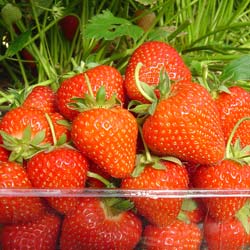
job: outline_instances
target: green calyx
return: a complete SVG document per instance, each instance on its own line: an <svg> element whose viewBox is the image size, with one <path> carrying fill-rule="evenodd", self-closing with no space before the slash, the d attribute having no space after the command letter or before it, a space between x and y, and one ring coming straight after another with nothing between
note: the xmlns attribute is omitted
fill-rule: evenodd
<svg viewBox="0 0 250 250"><path fill-rule="evenodd" d="M2 146L11 152L9 158L10 161L15 161L21 163L25 160L26 160L32 157L36 154L47 149L51 145L47 143L42 143L45 138L45 130L38 132L32 139L31 135L32 133L30 125L28 125L24 130L21 138L18 138L14 137L3 131L0 131L0 135L2 136L3 144Z"/></svg>
<svg viewBox="0 0 250 250"><path fill-rule="evenodd" d="M245 164L250 164L250 145L248 145L243 148L242 147L240 141L240 140L238 137L234 144L232 144L232 140L237 130L242 122L246 121L250 121L250 117L243 117L236 123L229 137L226 147L225 159L233 160L233 161L237 162L242 165Z"/></svg>
<svg viewBox="0 0 250 250"><path fill-rule="evenodd" d="M101 86L98 90L96 94L96 96L94 96L87 74L84 74L84 75L88 89L89 94L85 94L84 98L80 97L73 97L71 100L73 101L68 104L69 108L82 112L92 109L97 108L103 108L107 109L112 108L116 106L121 106L121 103L114 93L111 98L107 99L106 96L106 91L104 86Z"/></svg>
<svg viewBox="0 0 250 250"><path fill-rule="evenodd" d="M163 99L165 99L169 97L171 93L171 82L166 71L163 66L160 72L160 77L159 82L157 86L151 86L144 82L139 79L139 77L140 71L143 65L142 63L138 63L135 69L135 82L137 87L139 91L142 95L149 103L150 104L144 104L138 101L136 101L132 100L129 104L129 110L139 115L139 117L144 117L147 115L153 115L153 112L154 113L158 103ZM159 96L157 96L156 92L157 94L158 92Z"/></svg>
<svg viewBox="0 0 250 250"><path fill-rule="evenodd" d="M121 213L124 212L131 210L134 208L134 203L131 201L130 200L118 197L113 197L109 198L105 197L106 198L102 198L102 200L104 207L106 213L108 217L112 217L117 216Z"/></svg>
<svg viewBox="0 0 250 250"><path fill-rule="evenodd" d="M250 225L249 221L250 217L250 205L249 200L247 200L243 207L237 212L235 216L241 223L245 230L248 235L250 234Z"/></svg>

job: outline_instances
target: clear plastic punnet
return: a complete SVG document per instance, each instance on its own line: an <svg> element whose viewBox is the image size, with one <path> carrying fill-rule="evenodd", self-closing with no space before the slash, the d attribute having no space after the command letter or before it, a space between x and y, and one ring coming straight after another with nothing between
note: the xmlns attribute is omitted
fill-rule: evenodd
<svg viewBox="0 0 250 250"><path fill-rule="evenodd" d="M55 249L132 249L136 250L147 249L176 249L199 250L216 249L220 250L231 249L249 249L249 204L250 190L203 190L199 189L179 190L156 190L105 188L61 189L21 189L1 188L0 193L1 244L2 249L15 249L15 244L20 246L20 241L30 240L30 246L42 247L36 249L44 249L53 242ZM227 211L218 209L218 204L221 204L221 209L226 204L237 206L237 201L241 207L236 211ZM175 216L173 211L179 205L178 212ZM66 205L72 204L71 209L65 210ZM36 211L32 210L32 206L36 207Z"/></svg>

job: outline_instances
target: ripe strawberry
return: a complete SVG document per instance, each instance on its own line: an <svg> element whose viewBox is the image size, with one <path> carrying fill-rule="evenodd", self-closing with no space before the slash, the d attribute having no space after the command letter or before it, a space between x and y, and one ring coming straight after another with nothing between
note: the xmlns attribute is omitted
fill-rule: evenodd
<svg viewBox="0 0 250 250"><path fill-rule="evenodd" d="M8 161L9 156L10 154L10 152L4 148L5 147L0 146L0 161Z"/></svg>
<svg viewBox="0 0 250 250"><path fill-rule="evenodd" d="M178 82L171 85L170 93L168 93L168 98L162 98L158 103L153 114L146 119L143 125L143 135L146 143L153 152L158 155L172 155L184 161L202 164L214 164L223 159L225 148L224 136L223 134L220 123L219 115L214 102L211 96L207 90L199 84L185 81L187 82Z"/></svg>
<svg viewBox="0 0 250 250"><path fill-rule="evenodd" d="M186 223L182 221L176 220L169 225L164 227L159 227L152 225L147 225L144 230L143 235L143 246L146 247L142 249L153 250L171 250L175 249L182 250L199 250L202 242L202 236L201 229L196 224L192 223Z"/></svg>
<svg viewBox="0 0 250 250"><path fill-rule="evenodd" d="M56 101L56 96L54 91L48 86L35 86L25 99L22 105L23 107L28 108L32 108L41 110L47 113L57 112Z"/></svg>
<svg viewBox="0 0 250 250"><path fill-rule="evenodd" d="M6 196L0 198L0 223L7 224L18 223L31 221L40 217L44 214L45 208L40 198L36 197L10 197ZM27 189L32 188L32 186L24 169L20 164L13 162L0 162L0 188L13 188L11 189L19 188L23 188Z"/></svg>
<svg viewBox="0 0 250 250"><path fill-rule="evenodd" d="M151 41L144 43L135 50L130 59L127 66L125 74L125 78L124 83L126 91L128 95L131 100L137 100L143 102L147 102L138 89L135 82L135 70L138 63L142 63L143 65L140 71L139 76L140 81L142 81L155 88L158 85L160 77L160 71L164 68L168 74L170 80L178 81L181 80L191 80L191 72L184 63L183 60L178 53L173 47L166 43L158 41Z"/></svg>
<svg viewBox="0 0 250 250"><path fill-rule="evenodd" d="M77 16L73 15L68 15L64 17L59 21L59 25L61 26L62 30L63 33L67 40L71 41L73 40L79 25L79 20Z"/></svg>
<svg viewBox="0 0 250 250"><path fill-rule="evenodd" d="M130 211L118 211L108 205L109 200L94 198L83 198L81 202L75 211L65 216L62 227L62 231L60 241L60 250L71 250L96 249L111 250L119 249L120 250L134 249L138 242L139 242L142 230L142 222Z"/></svg>
<svg viewBox="0 0 250 250"><path fill-rule="evenodd" d="M229 250L244 249L242 248L248 245L247 234L244 228L239 220L235 218L232 218L226 221L220 222L217 221L208 216L205 220L203 228L204 228L204 238L208 247L209 250L218 250L225 249Z"/></svg>
<svg viewBox="0 0 250 250"><path fill-rule="evenodd" d="M188 175L185 167L176 164L171 162L165 161L160 162L166 169L156 169L149 165L145 167L143 171L139 176L135 177L130 177L122 179L121 187L124 189L141 189L145 190L152 189L165 189L163 190L188 189ZM131 199L134 203L137 210L139 214L143 216L151 223L160 226L166 226L172 223L172 221L176 219L179 212L180 212L183 198L163 198L155 199L143 197L132 197Z"/></svg>
<svg viewBox="0 0 250 250"><path fill-rule="evenodd" d="M96 95L96 93L101 86L105 86L106 94L108 99L114 94L116 94L119 100L123 103L125 100L124 88L123 83L123 79L119 71L115 68L110 66L105 65L101 65L87 70L86 69L85 73L76 75L63 81L57 92L57 104L60 112L66 119L72 120L76 117L79 111L73 110L69 107L69 103L74 102L72 99L74 97L84 97L86 93L89 93L87 83L85 78L85 74L87 75L90 84L94 95Z"/></svg>
<svg viewBox="0 0 250 250"><path fill-rule="evenodd" d="M27 173L30 180L34 187L39 188L82 188L85 186L86 178L87 178L88 162L86 158L78 151L74 149L60 147L48 152L41 152L37 154L28 161L27 166ZM57 210L62 213L67 213L74 209L78 203L78 198L74 197L66 198L48 197L47 199L52 206Z"/></svg>
<svg viewBox="0 0 250 250"><path fill-rule="evenodd" d="M249 181L246 177L246 169L244 168L250 169L246 165L244 166L232 160L223 160L222 162L216 165L212 166L202 166L198 167L193 177L192 182L195 188L204 189L211 189L216 190L225 189L232 190L249 189ZM239 209L241 209L245 203L248 197L214 197L212 198L203 198L204 203L210 216L218 221L228 220L234 216Z"/></svg>
<svg viewBox="0 0 250 250"><path fill-rule="evenodd" d="M54 214L47 213L36 221L19 224L9 225L5 225L2 230L0 239L0 243L3 249L25 249L48 250L52 250L56 249L57 240L59 235L61 221L60 217Z"/></svg>
<svg viewBox="0 0 250 250"><path fill-rule="evenodd" d="M117 178L121 178L129 176L134 169L136 153L136 145L138 130L137 122L133 115L127 110L121 107L114 107L110 109L102 108L96 108L84 111L77 116L72 122L71 135L72 140L75 146L85 155L111 176Z"/></svg>
<svg viewBox="0 0 250 250"><path fill-rule="evenodd" d="M227 141L231 132L237 121L244 117L250 116L250 93L242 88L237 86L233 86L228 88L231 94L224 92L220 93L215 101L219 112L221 121L222 129L224 133L225 141ZM237 137L239 138L242 146L250 145L250 121L244 121L237 130L235 134L232 142L234 143Z"/></svg>
<svg viewBox="0 0 250 250"><path fill-rule="evenodd" d="M21 107L17 107L7 112L3 117L1 121L0 128L2 138L4 144L7 149L11 151L11 159L21 162L25 159L29 158L38 148L47 147L47 143L52 143L53 141L50 128L44 112L40 110L28 108Z"/></svg>

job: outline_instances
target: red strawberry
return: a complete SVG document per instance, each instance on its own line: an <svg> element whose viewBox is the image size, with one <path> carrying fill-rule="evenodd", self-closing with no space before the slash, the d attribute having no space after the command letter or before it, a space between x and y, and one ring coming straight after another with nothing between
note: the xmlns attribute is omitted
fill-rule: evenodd
<svg viewBox="0 0 250 250"><path fill-rule="evenodd" d="M207 90L199 84L190 82L178 82L173 84L172 84L168 98L162 98L157 105L153 114L146 119L143 125L143 135L146 143L153 152L158 155L172 155L184 161L203 164L214 164L223 159L225 148L224 136L223 134L220 123L219 115L214 102L211 96Z"/></svg>
<svg viewBox="0 0 250 250"><path fill-rule="evenodd" d="M1 245L3 249L25 249L48 250L55 250L60 229L61 219L57 215L53 214L46 213L43 217L35 221L26 223L11 225L5 225L2 230L0 240Z"/></svg>
<svg viewBox="0 0 250 250"><path fill-rule="evenodd" d="M94 198L83 198L80 204L74 212L67 215L66 216L63 222L60 243L61 250L75 250L96 249L111 250L117 249L122 250L134 249L140 239L142 228L141 221L130 211L119 212L108 206L109 200Z"/></svg>
<svg viewBox="0 0 250 250"><path fill-rule="evenodd" d="M22 105L23 107L28 108L32 108L41 110L47 113L57 112L56 101L56 96L53 90L48 86L35 86L25 99Z"/></svg>
<svg viewBox="0 0 250 250"><path fill-rule="evenodd" d="M105 65L101 65L87 70L85 73L76 75L63 81L57 92L57 102L60 113L67 119L72 120L76 117L79 112L77 110L73 110L67 105L72 102L72 97L84 97L86 93L89 93L87 83L84 75L86 74L89 80L94 96L101 86L105 86L106 93L107 95L107 99L111 97L114 94L116 94L119 100L123 103L125 100L124 88L123 83L123 79L119 71L115 68L110 66Z"/></svg>
<svg viewBox="0 0 250 250"><path fill-rule="evenodd" d="M64 17L59 21L59 25L61 26L62 30L63 33L66 38L70 41L72 41L75 35L79 25L79 20L77 16L73 15L68 15Z"/></svg>
<svg viewBox="0 0 250 250"><path fill-rule="evenodd" d="M0 198L0 223L14 223L27 222L38 218L42 216L45 212L45 208L40 198L36 197L13 197L13 195L9 197L8 196ZM19 188L23 188L27 189L32 188L32 186L24 169L20 164L13 162L0 162L0 188L13 188L11 189Z"/></svg>
<svg viewBox="0 0 250 250"><path fill-rule="evenodd" d="M239 220L235 218L232 218L226 221L220 222L217 221L208 216L204 222L204 238L207 244L208 248L208 250L219 250L224 249L229 250L244 249L242 248L248 245L247 234L244 228Z"/></svg>
<svg viewBox="0 0 250 250"><path fill-rule="evenodd" d="M235 190L245 189L249 188L249 180L247 179L246 170L245 168L250 169L246 165L244 166L232 160L223 160L222 162L216 165L212 166L202 166L198 167L193 177L192 182L195 188L204 189L209 189L218 190L222 189ZM211 217L215 219L220 221L227 220L235 216L236 212L240 210L245 203L248 197L213 197L211 198L203 198L204 203Z"/></svg>
<svg viewBox="0 0 250 250"><path fill-rule="evenodd" d="M163 190L188 189L188 175L185 167L176 164L171 162L165 161L160 162L164 168L165 165L165 169L156 169L149 165L144 168L143 172L139 176L135 177L130 177L122 179L121 187L124 189L141 189L145 190L152 189ZM151 223L160 226L166 226L173 222L172 221L176 219L178 214L180 211L182 203L182 198L163 198L155 199L144 197L132 197L131 199L134 203L137 210L139 214L143 216Z"/></svg>
<svg viewBox="0 0 250 250"><path fill-rule="evenodd" d="M23 159L28 159L38 148L47 147L46 143L52 143L53 141L49 124L43 111L35 109L20 107L11 110L6 113L3 117L0 126L1 135L3 139L4 144L7 149L11 151L11 159L17 161L22 162Z"/></svg>
<svg viewBox="0 0 250 250"><path fill-rule="evenodd" d="M84 111L75 118L72 123L71 136L74 145L85 155L111 176L117 178L121 178L129 176L133 171L135 163L138 128L136 120L132 114L126 109L119 107L114 107L110 109L102 108L96 108Z"/></svg>
<svg viewBox="0 0 250 250"><path fill-rule="evenodd" d="M10 154L10 152L4 148L5 147L0 146L0 161L8 161L9 156Z"/></svg>
<svg viewBox="0 0 250 250"><path fill-rule="evenodd" d="M125 74L125 79L124 84L128 95L131 100L137 100L143 102L147 102L138 89L135 82L135 70L138 63L142 63L143 65L140 71L139 76L140 81L142 81L155 88L158 85L160 77L160 71L164 68L168 74L170 80L178 81L181 80L191 80L191 72L184 63L183 60L178 53L173 47L166 43L158 41L151 41L144 43L135 50L130 59L127 66Z"/></svg>
<svg viewBox="0 0 250 250"><path fill-rule="evenodd" d="M37 154L28 161L27 166L27 173L30 180L34 187L39 188L82 188L85 186L86 178L87 178L88 162L85 157L82 156L82 154L74 149L64 148L60 147L48 152L41 152ZM62 213L67 213L76 207L78 203L78 198L75 197L71 198L65 198L48 197L47 199L53 207L57 210Z"/></svg>
<svg viewBox="0 0 250 250"><path fill-rule="evenodd" d="M192 198L186 198L185 200L184 198L182 205L181 210L178 216L178 219L182 220L187 223L191 223L189 222L195 223L197 224L202 222L204 219L207 213L207 211L201 199L196 198L190 199Z"/></svg>
<svg viewBox="0 0 250 250"><path fill-rule="evenodd" d="M250 93L242 88L237 86L233 86L228 88L231 94L224 92L220 93L215 101L220 115L221 123L224 134L225 140L226 141L228 140L232 130L235 125L241 118L245 117L250 116ZM234 143L237 137L239 138L242 146L250 145L250 121L244 121L237 130L235 134L232 142Z"/></svg>
<svg viewBox="0 0 250 250"><path fill-rule="evenodd" d="M163 227L159 227L152 225L147 225L144 230L143 235L143 246L146 247L142 249L153 250L171 250L175 249L182 250L199 250L202 242L202 233L200 228L196 224L192 223L186 223L182 221L174 220L170 225Z"/></svg>
<svg viewBox="0 0 250 250"><path fill-rule="evenodd" d="M28 67L32 70L35 70L36 68L36 62L32 54L26 49L22 49L20 53L21 53L22 58L28 62L25 62Z"/></svg>

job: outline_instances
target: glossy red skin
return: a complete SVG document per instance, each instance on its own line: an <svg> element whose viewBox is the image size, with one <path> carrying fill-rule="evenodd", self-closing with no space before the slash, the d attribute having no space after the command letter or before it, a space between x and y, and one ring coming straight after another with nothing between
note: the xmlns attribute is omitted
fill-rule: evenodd
<svg viewBox="0 0 250 250"><path fill-rule="evenodd" d="M164 227L159 227L151 225L147 225L144 230L143 235L143 245L145 250L171 250L175 249L182 250L199 250L202 242L202 233L200 228L194 223L190 223L188 224L182 221L175 220L171 225Z"/></svg>
<svg viewBox="0 0 250 250"><path fill-rule="evenodd" d="M224 134L225 139L226 143L235 125L241 118L246 117L250 117L250 93L242 88L237 86L229 87L230 94L224 92L220 93L215 101L220 115L221 123ZM250 145L250 121L244 121L239 127L236 132L233 138L232 142L235 142L236 138L239 138L242 146Z"/></svg>
<svg viewBox="0 0 250 250"><path fill-rule="evenodd" d="M250 168L247 166L242 166L235 162L228 160L223 160L220 164L213 166L201 166L197 168L197 170L193 176L192 182L195 188L202 189L212 189L216 190L225 189L231 190L249 189L249 181L246 174L246 170ZM211 217L219 221L223 221L228 220L233 217L240 208L246 203L247 197L214 197L212 198L202 198L207 210Z"/></svg>
<svg viewBox="0 0 250 250"><path fill-rule="evenodd" d="M39 153L29 160L27 164L27 173L30 180L33 186L37 188L60 188L58 189L67 188L84 188L87 177L88 164L88 160L78 151L74 149L64 148L57 148L51 151ZM68 213L76 207L80 200L76 197L59 197L61 198L53 197L48 197L47 199L51 205L53 207L61 213Z"/></svg>
<svg viewBox="0 0 250 250"><path fill-rule="evenodd" d="M0 197L0 223L7 224L27 222L40 218L45 212L45 207L39 197ZM24 169L20 164L13 162L0 162L0 188L27 188L29 189L33 187Z"/></svg>
<svg viewBox="0 0 250 250"><path fill-rule="evenodd" d="M123 83L123 79L119 71L115 68L111 66L105 65L100 65L85 71L89 79L92 88L94 96L101 86L105 86L106 96L107 100L115 93L117 97L123 104L125 100L124 86ZM79 113L78 111L70 109L68 105L73 97L84 97L87 92L89 94L84 74L78 74L74 76L63 81L60 86L57 92L57 103L60 113L66 118L72 121Z"/></svg>
<svg viewBox="0 0 250 250"><path fill-rule="evenodd" d="M77 17L73 15L67 15L61 19L59 23L62 29L62 31L67 40L72 41L76 33L77 29L79 25L79 21Z"/></svg>
<svg viewBox="0 0 250 250"><path fill-rule="evenodd" d="M162 164L166 166L166 170L159 170L155 169L148 165L141 174L137 177L130 177L122 179L121 187L124 189L142 189L146 190L151 189L160 189L169 190L188 189L188 175L185 167L178 165L174 163L162 161ZM181 209L182 202L183 198L159 198L155 199L143 197L132 197L131 199L134 203L137 210L139 214L143 216L151 223L155 225L162 226L166 226L172 223L173 220L175 220Z"/></svg>
<svg viewBox="0 0 250 250"><path fill-rule="evenodd" d="M0 161L8 161L8 160L10 153L8 150L1 146L0 147Z"/></svg>
<svg viewBox="0 0 250 250"><path fill-rule="evenodd" d="M26 249L47 250L56 250L57 240L59 235L61 222L61 218L54 214L49 214L47 213L39 219L33 222L24 223L20 224L8 225L3 226L0 239L2 249Z"/></svg>
<svg viewBox="0 0 250 250"><path fill-rule="evenodd" d="M83 112L76 117L72 123L71 132L71 137L74 144L78 149L92 161L97 164L100 168L111 176L117 178L123 178L129 176L134 169L136 156L136 147L138 131L138 126L135 117L127 110L120 107L110 109L98 108L86 111Z"/></svg>
<svg viewBox="0 0 250 250"><path fill-rule="evenodd" d="M214 164L222 160L224 156L225 148L224 134L223 134L220 123L219 115L214 102L209 92L203 87L197 83L187 82L179 82L172 85L171 93L169 97L159 102L153 115L147 118L143 125L143 135L146 143L151 150L157 155L172 155L184 161L201 164Z"/></svg>
<svg viewBox="0 0 250 250"><path fill-rule="evenodd" d="M208 216L204 222L204 228L203 226L204 234L204 238L207 244L208 248L208 250L218 250L225 249L230 250L243 249L244 246L248 245L248 236L244 228L241 223L238 219L234 218L229 219L228 221L220 222L214 220L210 217Z"/></svg>
<svg viewBox="0 0 250 250"><path fill-rule="evenodd" d="M57 112L56 101L56 96L54 91L48 86L35 86L26 98L23 103L22 106L28 108L32 108L41 110L47 113Z"/></svg>
<svg viewBox="0 0 250 250"><path fill-rule="evenodd" d="M157 86L159 82L160 72L163 67L164 67L170 79L175 81L184 80L191 80L191 73L181 57L178 53L173 47L166 43L158 41L151 41L144 43L135 50L130 59L127 66L125 73L125 78L124 82L126 91L128 96L131 100L137 100L146 103L148 102L141 94L137 88L135 82L135 68L139 62L143 64L143 66L140 71L139 79L144 82L151 86Z"/></svg>
<svg viewBox="0 0 250 250"><path fill-rule="evenodd" d="M100 249L105 250L113 250L117 249L122 250L131 250L135 248L140 239L142 230L142 224L139 218L129 211L120 213L119 215L114 216L108 216L106 211L104 211L103 205L100 199L96 198L83 198L80 204L74 212L65 217L62 227L62 232L60 242L60 250L86 250L84 249L94 250Z"/></svg>
<svg viewBox="0 0 250 250"><path fill-rule="evenodd" d="M43 111L35 109L21 107L17 107L7 112L3 117L1 121L0 128L0 130L2 130L12 136L18 138L22 138L23 132L28 125L30 125L31 129L31 135L32 139L39 131L45 130L45 138L42 143L52 142L52 138L50 129L47 120Z"/></svg>

